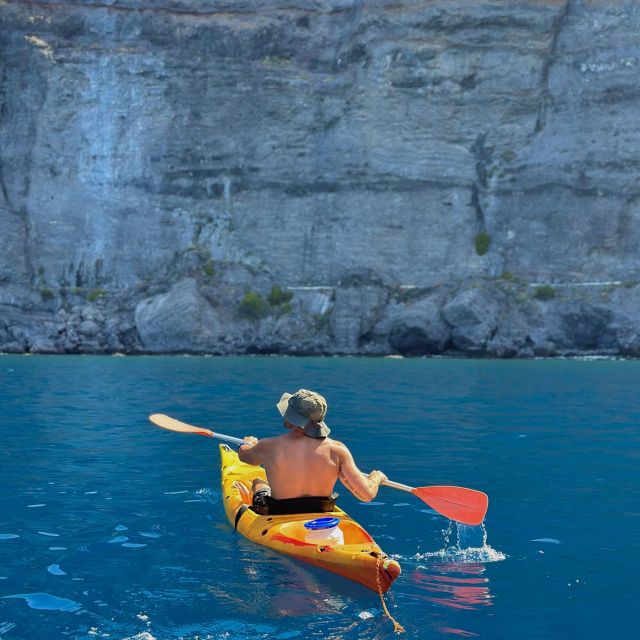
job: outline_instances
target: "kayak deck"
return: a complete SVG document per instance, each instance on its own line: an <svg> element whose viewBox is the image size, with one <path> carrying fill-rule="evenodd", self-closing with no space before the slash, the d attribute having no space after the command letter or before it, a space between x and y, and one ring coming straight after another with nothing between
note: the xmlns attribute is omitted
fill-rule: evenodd
<svg viewBox="0 0 640 640"><path fill-rule="evenodd" d="M224 445L220 445L222 485L224 508L229 521L240 534L257 543L360 583L377 592L385 593L401 572L400 564L384 553L365 529L338 507L331 512L302 514L263 516L256 513L245 504L238 489L233 486L233 482L242 482L249 490L253 480L258 477L266 479L264 469L241 462L235 451ZM340 520L339 527L344 537L344 544L337 544L332 541L305 541L308 533L304 523L320 517L334 517Z"/></svg>

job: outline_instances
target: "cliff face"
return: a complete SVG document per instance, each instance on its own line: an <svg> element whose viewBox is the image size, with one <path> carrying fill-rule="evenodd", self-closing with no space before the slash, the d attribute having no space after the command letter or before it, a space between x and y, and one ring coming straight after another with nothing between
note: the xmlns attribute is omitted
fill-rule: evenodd
<svg viewBox="0 0 640 640"><path fill-rule="evenodd" d="M456 351L500 356L593 353L640 355L640 106L640 11L635 0L436 0L426 1L292 0L286 1L124 0L40 2L0 0L0 141L0 350L47 352L157 351L426 354Z"/></svg>

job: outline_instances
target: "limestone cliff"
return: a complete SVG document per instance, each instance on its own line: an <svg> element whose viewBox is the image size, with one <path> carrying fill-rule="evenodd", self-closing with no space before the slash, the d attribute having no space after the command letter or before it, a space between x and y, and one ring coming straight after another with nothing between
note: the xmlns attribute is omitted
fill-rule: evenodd
<svg viewBox="0 0 640 640"><path fill-rule="evenodd" d="M0 352L397 353L412 355L452 352L505 357L589 353L640 355L640 88L640 10L636 0L64 0L57 2L0 0Z"/></svg>

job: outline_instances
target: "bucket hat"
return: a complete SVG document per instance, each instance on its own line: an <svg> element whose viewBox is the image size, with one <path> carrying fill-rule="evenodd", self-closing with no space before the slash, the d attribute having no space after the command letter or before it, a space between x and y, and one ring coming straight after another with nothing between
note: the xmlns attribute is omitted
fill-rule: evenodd
<svg viewBox="0 0 640 640"><path fill-rule="evenodd" d="M317 438L326 438L331 431L324 421L327 410L327 403L324 397L312 391L301 389L293 394L285 392L276 406L286 422L303 429L306 436Z"/></svg>

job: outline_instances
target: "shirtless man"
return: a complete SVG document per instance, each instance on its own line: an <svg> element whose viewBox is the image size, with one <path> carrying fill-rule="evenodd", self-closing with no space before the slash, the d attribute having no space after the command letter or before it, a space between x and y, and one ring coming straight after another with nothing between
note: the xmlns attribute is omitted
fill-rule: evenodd
<svg viewBox="0 0 640 640"><path fill-rule="evenodd" d="M284 393L277 406L282 416L287 433L276 437L259 440L252 436L244 437L245 442L239 448L238 455L241 461L254 465L263 465L268 482L258 478L254 480L251 493L242 483L235 483L243 498L258 513L271 515L291 513L326 512L333 510L336 496L332 491L338 478L357 499L369 502L377 495L379 485L388 477L377 469L366 475L358 469L350 452L344 444L328 437L330 429L324 422L327 406L326 400L318 393L301 389L294 394Z"/></svg>

